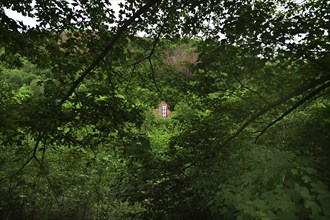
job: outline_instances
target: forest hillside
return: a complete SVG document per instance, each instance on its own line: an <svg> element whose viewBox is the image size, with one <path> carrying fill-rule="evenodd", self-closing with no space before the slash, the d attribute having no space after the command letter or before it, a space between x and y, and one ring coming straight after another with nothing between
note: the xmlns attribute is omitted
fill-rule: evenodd
<svg viewBox="0 0 330 220"><path fill-rule="evenodd" d="M271 220L330 219L330 101L329 96L330 88L330 3L326 0L213 0L169 1L157 0L121 1L116 12L114 0L30 1L8 0L0 3L0 219L77 219L232 219ZM8 9L38 21L35 27L8 16Z"/></svg>

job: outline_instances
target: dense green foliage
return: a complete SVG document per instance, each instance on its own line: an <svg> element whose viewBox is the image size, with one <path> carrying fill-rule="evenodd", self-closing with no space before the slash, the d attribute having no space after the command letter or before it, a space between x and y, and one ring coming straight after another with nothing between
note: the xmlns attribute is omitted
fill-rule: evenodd
<svg viewBox="0 0 330 220"><path fill-rule="evenodd" d="M330 207L330 101L329 97L330 77L329 3L325 0L287 1L277 0L210 0L176 1L146 0L121 2L119 14L116 18L110 0L26 1L10 0L0 2L1 23L0 34L0 219L317 219L330 219ZM37 27L30 27L7 16L4 9L10 9L39 20ZM174 114L168 118L157 117L153 110L164 99Z"/></svg>

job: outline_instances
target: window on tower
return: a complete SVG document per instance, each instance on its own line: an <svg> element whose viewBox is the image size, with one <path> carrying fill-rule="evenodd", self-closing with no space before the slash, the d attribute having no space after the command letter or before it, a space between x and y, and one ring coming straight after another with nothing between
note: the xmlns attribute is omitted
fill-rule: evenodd
<svg viewBox="0 0 330 220"><path fill-rule="evenodd" d="M165 118L167 117L167 106L162 106L162 117Z"/></svg>

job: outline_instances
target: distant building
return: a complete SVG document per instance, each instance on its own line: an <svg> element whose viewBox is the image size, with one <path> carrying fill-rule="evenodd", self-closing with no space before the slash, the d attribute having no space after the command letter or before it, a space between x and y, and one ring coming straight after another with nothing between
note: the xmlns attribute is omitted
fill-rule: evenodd
<svg viewBox="0 0 330 220"><path fill-rule="evenodd" d="M168 111L168 106L166 102L164 101L163 101L158 105L160 106L156 109L154 109L154 113L158 116L164 118L170 117L172 114L172 113L169 109Z"/></svg>

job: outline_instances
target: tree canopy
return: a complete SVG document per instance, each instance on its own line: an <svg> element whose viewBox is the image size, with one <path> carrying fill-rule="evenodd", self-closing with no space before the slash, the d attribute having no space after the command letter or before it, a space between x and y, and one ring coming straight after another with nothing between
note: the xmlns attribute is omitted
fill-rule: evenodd
<svg viewBox="0 0 330 220"><path fill-rule="evenodd" d="M123 1L119 3L119 12L114 11L113 0L32 1L0 1L0 85L0 218L7 219L254 219L328 219L330 215L329 133L330 39L329 35L330 3L326 0L219 0L165 1L159 0ZM151 111L162 101L166 101L173 112L171 118L159 118ZM38 23L33 27L9 17L5 11L9 9L35 19Z"/></svg>

